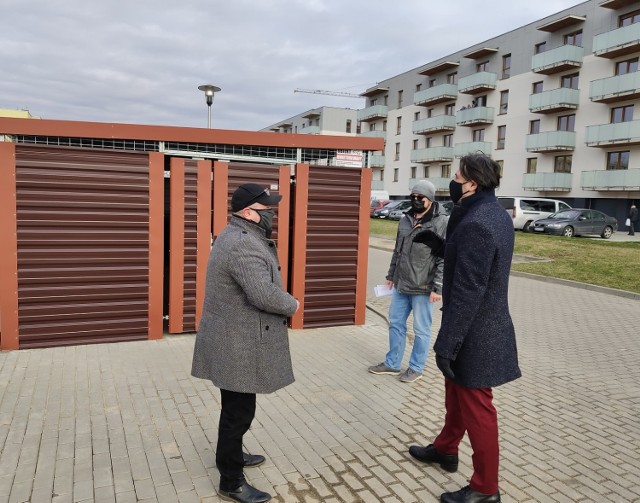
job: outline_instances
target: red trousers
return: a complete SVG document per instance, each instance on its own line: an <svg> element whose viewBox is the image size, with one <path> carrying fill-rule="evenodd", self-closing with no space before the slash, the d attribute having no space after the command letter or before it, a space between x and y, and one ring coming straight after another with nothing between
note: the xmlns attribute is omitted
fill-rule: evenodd
<svg viewBox="0 0 640 503"><path fill-rule="evenodd" d="M474 472L470 482L470 488L484 494L495 494L498 490L498 478L499 456L497 413L492 403L493 396L491 388L469 388L463 387L448 379L445 379L445 406L446 410L445 423L440 433L434 441L434 446L439 453L446 454L458 454L458 445L467 431L473 451L472 459Z"/></svg>

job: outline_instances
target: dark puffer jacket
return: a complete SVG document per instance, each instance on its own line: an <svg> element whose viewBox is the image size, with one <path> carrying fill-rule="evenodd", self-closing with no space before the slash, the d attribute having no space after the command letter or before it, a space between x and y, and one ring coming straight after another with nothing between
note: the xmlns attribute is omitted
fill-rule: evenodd
<svg viewBox="0 0 640 503"><path fill-rule="evenodd" d="M401 219L399 223L395 246L389 270L386 279L393 281L394 286L399 293L406 294L430 294L431 292L442 293L443 259L431 254L431 249L424 244L412 242L415 235L422 230L430 229L444 239L446 232L448 217L441 206L435 201L432 206L433 211L427 212L418 223L414 225L414 210L409 210Z"/></svg>

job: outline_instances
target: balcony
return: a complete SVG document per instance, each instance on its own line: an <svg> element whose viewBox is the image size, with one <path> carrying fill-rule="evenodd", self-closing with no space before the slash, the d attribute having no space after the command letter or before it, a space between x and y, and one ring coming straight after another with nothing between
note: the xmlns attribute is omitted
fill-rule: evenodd
<svg viewBox="0 0 640 503"><path fill-rule="evenodd" d="M532 58L531 68L533 72L549 75L581 67L585 50L581 47L573 45L565 45L554 49L534 55Z"/></svg>
<svg viewBox="0 0 640 503"><path fill-rule="evenodd" d="M414 134L429 134L446 131L453 131L456 127L456 117L452 115L439 115L434 117L413 121L412 130Z"/></svg>
<svg viewBox="0 0 640 503"><path fill-rule="evenodd" d="M593 40L593 51L594 55L611 59L620 56L637 52L640 48L640 23L635 23L630 25L623 27L595 36Z"/></svg>
<svg viewBox="0 0 640 503"><path fill-rule="evenodd" d="M419 162L424 163L452 161L454 157L453 152L454 148L450 147L438 146L440 147L433 147L422 149L416 149L411 151L411 162Z"/></svg>
<svg viewBox="0 0 640 503"><path fill-rule="evenodd" d="M381 167L382 169L385 165L385 156L383 155L371 155L370 158L370 167L375 168Z"/></svg>
<svg viewBox="0 0 640 503"><path fill-rule="evenodd" d="M431 106L440 103L457 99L458 86L455 84L442 84L414 93L414 105L421 106Z"/></svg>
<svg viewBox="0 0 640 503"><path fill-rule="evenodd" d="M477 153L482 153L490 156L492 151L492 142L477 141L473 141L475 142L457 143L454 148L454 157L461 157L468 154Z"/></svg>
<svg viewBox="0 0 640 503"><path fill-rule="evenodd" d="M568 88L560 88L530 95L529 102L529 109L531 112L544 114L577 109L580 101L579 90Z"/></svg>
<svg viewBox="0 0 640 503"><path fill-rule="evenodd" d="M372 180L371 185L371 190L384 190L384 181L382 180Z"/></svg>
<svg viewBox="0 0 640 503"><path fill-rule="evenodd" d="M530 174L524 174L523 179L523 190L540 191L548 191L567 192L572 189L572 173L534 173Z"/></svg>
<svg viewBox="0 0 640 503"><path fill-rule="evenodd" d="M536 134L530 134L526 136L526 150L529 152L552 152L571 151L575 149L576 139L576 133L571 131L550 131Z"/></svg>
<svg viewBox="0 0 640 503"><path fill-rule="evenodd" d="M319 134L320 132L320 127L318 126L306 126L308 127L301 128L299 131L300 134Z"/></svg>
<svg viewBox="0 0 640 503"><path fill-rule="evenodd" d="M372 131L368 131L359 133L358 136L366 137L385 138L386 138L386 131L382 130L374 130Z"/></svg>
<svg viewBox="0 0 640 503"><path fill-rule="evenodd" d="M458 84L458 92L466 94L475 94L496 89L497 85L497 73L482 71L459 79Z"/></svg>
<svg viewBox="0 0 640 503"><path fill-rule="evenodd" d="M450 177L442 178L444 177L429 177L428 180L435 186L436 192L444 192L449 193L449 185L452 178ZM413 187L416 183L423 179L414 178L409 179L409 187Z"/></svg>
<svg viewBox="0 0 640 503"><path fill-rule="evenodd" d="M485 124L490 124L494 122L495 109L492 107L484 107L480 106L478 107L474 107L461 110L456 113L456 124L463 126L473 126Z"/></svg>
<svg viewBox="0 0 640 503"><path fill-rule="evenodd" d="M357 111L357 120L365 122L386 118L388 114L388 107L383 105L375 105Z"/></svg>
<svg viewBox="0 0 640 503"><path fill-rule="evenodd" d="M588 146L602 147L636 145L640 143L640 120L608 124L589 126L586 127L585 143Z"/></svg>
<svg viewBox="0 0 640 503"><path fill-rule="evenodd" d="M598 190L602 191L611 190L622 190L626 191L633 190L640 190L640 169L623 169L619 170L607 170L583 171L581 177L581 185L583 190Z"/></svg>
<svg viewBox="0 0 640 503"><path fill-rule="evenodd" d="M640 97L640 72L635 72L592 81L590 85L590 99L595 102L610 103L618 101L636 99Z"/></svg>

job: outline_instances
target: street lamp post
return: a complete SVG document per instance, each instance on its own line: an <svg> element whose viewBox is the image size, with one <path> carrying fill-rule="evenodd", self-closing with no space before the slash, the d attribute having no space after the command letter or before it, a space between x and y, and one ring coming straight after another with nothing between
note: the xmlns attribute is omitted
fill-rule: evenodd
<svg viewBox="0 0 640 503"><path fill-rule="evenodd" d="M221 91L221 88L214 85L201 85L197 88L205 93L206 101L208 108L208 128L211 128L211 106L213 102L214 93Z"/></svg>

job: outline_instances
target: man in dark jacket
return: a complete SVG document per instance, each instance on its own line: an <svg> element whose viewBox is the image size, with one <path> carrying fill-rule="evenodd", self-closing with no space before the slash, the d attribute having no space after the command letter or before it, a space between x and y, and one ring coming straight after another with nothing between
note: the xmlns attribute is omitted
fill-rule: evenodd
<svg viewBox="0 0 640 503"><path fill-rule="evenodd" d="M450 184L451 199L456 205L449 220L446 243L444 247L443 304L442 324L434 346L436 362L445 377L445 424L432 445L425 447L411 446L409 452L415 458L426 463L437 463L447 471L455 472L458 465L458 446L466 431L473 449L473 473L469 486L455 492L441 494L441 503L499 503L498 475L499 455L497 414L492 402L492 388L520 378L515 333L508 307L509 276L514 244L513 225L508 215L497 201L494 192L499 183L501 167L489 157L481 154L473 154L461 158L459 169Z"/></svg>
<svg viewBox="0 0 640 503"><path fill-rule="evenodd" d="M632 204L630 208L629 214L628 217L630 222L628 234L632 236L635 235L635 229L636 221L637 223L639 217L638 214L638 209L637 209L635 204Z"/></svg>
<svg viewBox="0 0 640 503"><path fill-rule="evenodd" d="M412 208L402 217L399 223L395 247L386 279L388 288L393 288L389 316L390 323L389 332L390 348L383 363L369 367L369 373L399 375L406 344L408 315L413 311L414 342L408 367L400 377L400 382L411 383L422 377L428 353L431 334L433 303L441 300L443 262L442 258L432 254L429 248L412 240L420 231L429 230L444 238L448 217L435 200L435 187L429 180L420 180L411 189Z"/></svg>
<svg viewBox="0 0 640 503"><path fill-rule="evenodd" d="M233 214L228 226L220 233L212 248L208 264L203 314L199 324L193 357L192 376L210 380L221 392L221 408L216 455L216 464L220 473L219 493L224 498L245 503L262 503L271 499L270 495L246 483L243 467L256 466L265 461L264 456L242 453L242 438L251 425L255 414L257 393L270 393L290 384L294 381L288 341L287 317L295 313L299 305L298 301L283 290L275 243L269 239L274 212L271 206L279 202L283 196L270 195L268 190L256 184L243 184L234 192L231 202Z"/></svg>

